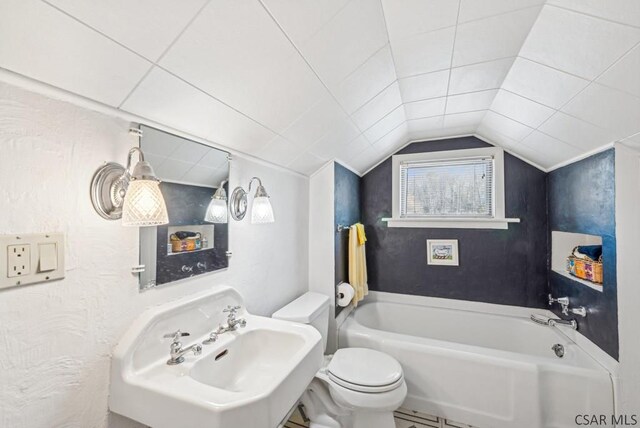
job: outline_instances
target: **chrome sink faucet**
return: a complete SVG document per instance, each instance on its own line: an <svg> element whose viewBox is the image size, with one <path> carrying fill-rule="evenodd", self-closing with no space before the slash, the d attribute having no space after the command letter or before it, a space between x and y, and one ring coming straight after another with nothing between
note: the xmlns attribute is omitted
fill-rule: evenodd
<svg viewBox="0 0 640 428"><path fill-rule="evenodd" d="M196 355L200 355L202 351L202 346L199 344L194 344L188 347L183 348L179 338L183 337L190 336L190 333L177 330L176 332L163 335L164 338L172 338L173 340L170 347L170 359L166 361L168 365L176 365L184 362L184 354L185 354L191 351Z"/></svg>
<svg viewBox="0 0 640 428"><path fill-rule="evenodd" d="M220 334L231 331L236 331L238 327L243 328L246 326L246 320L241 318L239 319L236 318L237 312L242 306L234 306L228 305L226 309L223 310L223 313L228 313L227 320L227 324L218 326L216 330L210 334L209 338L202 342L206 345L214 343L217 339Z"/></svg>

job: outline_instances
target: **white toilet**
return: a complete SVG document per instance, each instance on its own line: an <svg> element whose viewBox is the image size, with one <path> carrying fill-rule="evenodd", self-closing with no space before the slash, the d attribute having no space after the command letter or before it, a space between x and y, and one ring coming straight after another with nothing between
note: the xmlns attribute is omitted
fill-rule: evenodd
<svg viewBox="0 0 640 428"><path fill-rule="evenodd" d="M392 357L379 351L363 348L347 348L338 350L333 356L327 356L324 365L318 372L301 399L311 422L310 428L394 428L393 411L400 407L406 396L407 389L400 364ZM318 293L308 292L273 314L273 318L313 325L320 333L326 350L330 306L328 297Z"/></svg>

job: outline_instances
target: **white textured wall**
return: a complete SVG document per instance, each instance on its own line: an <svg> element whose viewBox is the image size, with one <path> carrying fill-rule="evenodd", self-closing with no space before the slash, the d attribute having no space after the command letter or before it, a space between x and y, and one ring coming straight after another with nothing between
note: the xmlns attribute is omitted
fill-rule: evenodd
<svg viewBox="0 0 640 428"><path fill-rule="evenodd" d="M620 351L618 414L636 415L640 414L640 335L638 331L640 324L640 287L638 275L638 244L640 240L640 152L616 143L616 218L618 313Z"/></svg>
<svg viewBox="0 0 640 428"><path fill-rule="evenodd" d="M139 294L136 279L129 273L138 256L137 228L123 228L118 222L106 222L94 212L89 199L89 183L95 169L104 161L124 162L127 151L132 144L127 132L130 123L0 83L0 234L63 231L66 235L66 280L0 291L0 427L15 428L92 427L123 427L136 425L116 415L109 415L107 407L108 379L111 349L132 320L147 307L221 284L232 285L242 293L250 312L266 315L307 290L308 242L308 179L237 158L232 163L231 185L246 184L251 176L259 175L271 196L276 218L276 224L252 226L248 218L242 223L231 222L230 241L233 254L228 270L203 276Z"/></svg>
<svg viewBox="0 0 640 428"><path fill-rule="evenodd" d="M331 304L329 328L326 353L333 353L337 348L337 330L334 316L335 310L335 251L334 176L335 169L334 162L330 162L310 177L310 196L309 201L310 213L309 237L311 244L309 251L309 290L327 295Z"/></svg>

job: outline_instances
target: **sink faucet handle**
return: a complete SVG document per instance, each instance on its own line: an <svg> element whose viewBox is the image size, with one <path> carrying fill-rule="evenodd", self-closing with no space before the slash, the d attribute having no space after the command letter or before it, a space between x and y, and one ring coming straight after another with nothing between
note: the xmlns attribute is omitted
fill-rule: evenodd
<svg viewBox="0 0 640 428"><path fill-rule="evenodd" d="M228 305L226 309L223 309L223 312L227 313L228 312L232 314L235 314L240 308L241 310L241 306L237 305L233 306L232 305Z"/></svg>
<svg viewBox="0 0 640 428"><path fill-rule="evenodd" d="M170 333L164 335L163 338L172 338L174 342L178 342L182 336L183 337L190 336L190 333L186 332L182 332L181 330L177 330L176 332Z"/></svg>

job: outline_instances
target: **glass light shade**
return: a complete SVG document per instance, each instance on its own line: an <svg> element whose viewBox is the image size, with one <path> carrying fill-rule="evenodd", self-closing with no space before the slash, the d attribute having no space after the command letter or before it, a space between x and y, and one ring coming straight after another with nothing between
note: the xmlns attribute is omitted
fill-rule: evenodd
<svg viewBox="0 0 640 428"><path fill-rule="evenodd" d="M272 207L268 196L258 196L254 198L251 213L251 221L253 224L270 223L274 223L274 215Z"/></svg>
<svg viewBox="0 0 640 428"><path fill-rule="evenodd" d="M204 220L208 222L215 223L228 223L228 213L227 204L226 200L213 197L208 207L205 216Z"/></svg>
<svg viewBox="0 0 640 428"><path fill-rule="evenodd" d="M159 182L154 180L137 179L130 182L125 196L123 205L122 222L123 226L154 226L166 224L169 222L167 210L165 202L159 187Z"/></svg>

